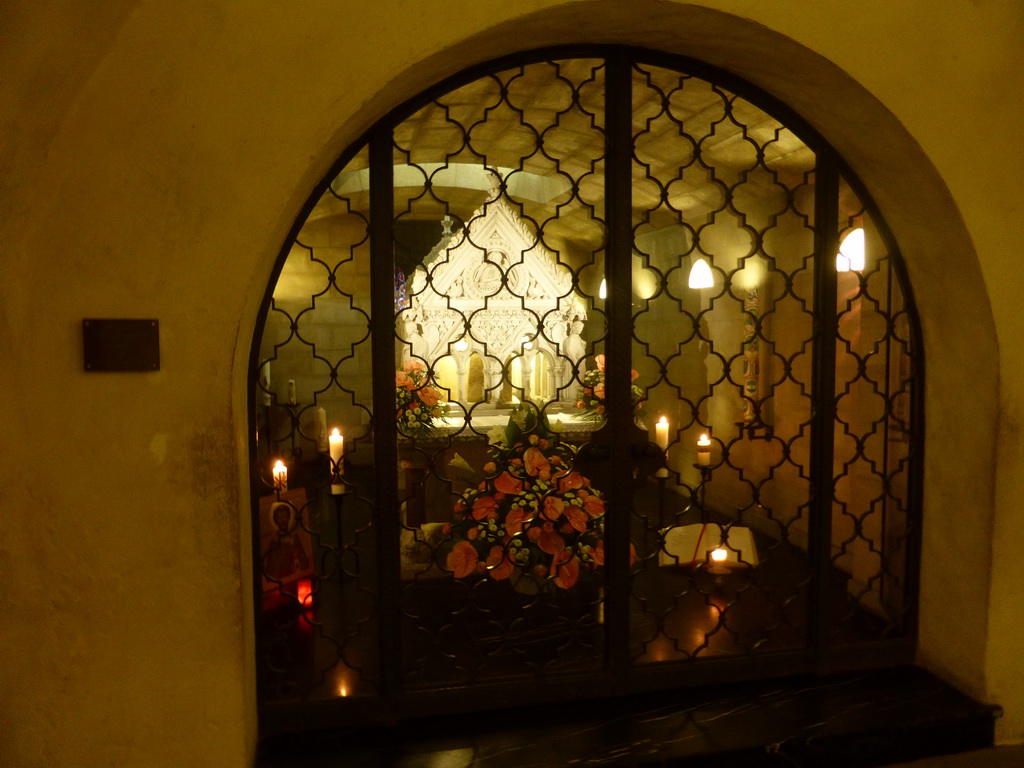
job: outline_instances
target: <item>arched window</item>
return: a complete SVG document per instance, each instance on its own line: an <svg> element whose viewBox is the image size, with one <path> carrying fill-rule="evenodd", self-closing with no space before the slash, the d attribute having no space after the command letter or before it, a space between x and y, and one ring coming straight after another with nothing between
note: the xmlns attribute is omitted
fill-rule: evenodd
<svg viewBox="0 0 1024 768"><path fill-rule="evenodd" d="M920 499L921 374L918 327L896 247L866 193L835 152L792 112L740 80L692 61L623 47L547 51L504 60L447 81L386 117L343 157L310 199L282 253L253 350L253 462L259 692L266 731L291 728L315 709L320 723L476 709L816 670L908 662L913 654Z"/></svg>

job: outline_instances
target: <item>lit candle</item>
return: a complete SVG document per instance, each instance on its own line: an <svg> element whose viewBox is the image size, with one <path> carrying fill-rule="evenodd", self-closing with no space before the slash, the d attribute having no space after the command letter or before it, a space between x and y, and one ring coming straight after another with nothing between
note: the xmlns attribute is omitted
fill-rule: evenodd
<svg viewBox="0 0 1024 768"><path fill-rule="evenodd" d="M314 429L317 448L317 452L326 452L328 449L328 438L327 431L326 412L323 407L318 407L315 412L314 417Z"/></svg>
<svg viewBox="0 0 1024 768"><path fill-rule="evenodd" d="M656 424L656 442L659 448L663 451L667 449L669 438L669 425L666 417L662 415L660 419Z"/></svg>
<svg viewBox="0 0 1024 768"><path fill-rule="evenodd" d="M273 478L275 490L282 492L287 491L287 469L283 462L279 460L276 463L273 468Z"/></svg>
<svg viewBox="0 0 1024 768"><path fill-rule="evenodd" d="M344 439L338 428L334 428L328 438L332 472L332 479L336 479L340 480L344 470L343 460L344 446ZM345 493L345 485L340 482L332 482L331 489L333 494L337 495Z"/></svg>
<svg viewBox="0 0 1024 768"><path fill-rule="evenodd" d="M706 433L701 435L697 442L697 462L699 466L710 466L711 450L711 441Z"/></svg>
<svg viewBox="0 0 1024 768"><path fill-rule="evenodd" d="M302 610L306 610L313 607L313 588L311 579L300 579L297 583L296 596L301 606Z"/></svg>
<svg viewBox="0 0 1024 768"><path fill-rule="evenodd" d="M718 576L729 573L729 569L726 563L728 556L728 550L721 546L709 552L711 562L708 571ZM716 577L716 584L721 582Z"/></svg>

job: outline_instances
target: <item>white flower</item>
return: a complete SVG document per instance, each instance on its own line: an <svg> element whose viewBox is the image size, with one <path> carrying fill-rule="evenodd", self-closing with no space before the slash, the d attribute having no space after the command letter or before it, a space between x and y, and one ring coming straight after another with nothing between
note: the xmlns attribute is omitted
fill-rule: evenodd
<svg viewBox="0 0 1024 768"><path fill-rule="evenodd" d="M488 443L497 445L505 445L505 429L499 426L496 426L487 432Z"/></svg>

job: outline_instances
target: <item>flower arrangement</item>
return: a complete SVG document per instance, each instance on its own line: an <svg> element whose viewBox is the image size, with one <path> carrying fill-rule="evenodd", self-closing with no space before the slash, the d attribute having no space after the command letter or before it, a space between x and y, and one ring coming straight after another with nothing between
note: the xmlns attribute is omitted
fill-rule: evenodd
<svg viewBox="0 0 1024 768"><path fill-rule="evenodd" d="M604 565L603 533L605 504L602 494L591 486L589 479L573 469L575 449L557 438L527 405L515 411L504 434L488 445L490 460L484 467L484 479L475 487L465 491L455 505L455 521L445 528L454 543L446 558L446 567L457 579L483 574L496 581L512 580L514 586L523 577L531 577L536 585L547 583L568 591L582 576Z"/></svg>
<svg viewBox="0 0 1024 768"><path fill-rule="evenodd" d="M576 405L582 412L578 418L597 420L605 418L605 356L601 354L595 356L596 368L585 372L582 381L583 385ZM638 377L638 373L634 368L631 372L631 399L635 413L640 411L646 399L644 390L635 382Z"/></svg>
<svg viewBox="0 0 1024 768"><path fill-rule="evenodd" d="M443 415L443 408L440 404L440 393L430 380L425 366L420 360L410 359L405 361L403 370L396 370L396 415L399 431L407 435L416 435L434 426L434 419Z"/></svg>

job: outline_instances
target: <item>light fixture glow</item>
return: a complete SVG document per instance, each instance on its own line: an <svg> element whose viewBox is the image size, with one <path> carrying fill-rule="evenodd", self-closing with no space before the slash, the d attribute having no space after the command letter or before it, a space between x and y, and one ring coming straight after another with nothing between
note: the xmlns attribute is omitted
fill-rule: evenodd
<svg viewBox="0 0 1024 768"><path fill-rule="evenodd" d="M848 232L842 239L836 259L836 272L861 271L865 268L865 236L863 228L857 228Z"/></svg>
<svg viewBox="0 0 1024 768"><path fill-rule="evenodd" d="M601 299L606 299L607 295L607 291L606 280L602 279L599 289L598 296Z"/></svg>
<svg viewBox="0 0 1024 768"><path fill-rule="evenodd" d="M713 561L718 562L722 562L726 560L728 556L728 552L725 548L719 547L710 552L710 556Z"/></svg>
<svg viewBox="0 0 1024 768"><path fill-rule="evenodd" d="M688 280L688 286L692 289L697 289L710 288L714 286L713 274L707 261L703 257L699 257L692 265Z"/></svg>
<svg viewBox="0 0 1024 768"><path fill-rule="evenodd" d="M453 346L455 350L459 352L465 352L468 348L468 343L463 339L459 339Z"/></svg>

